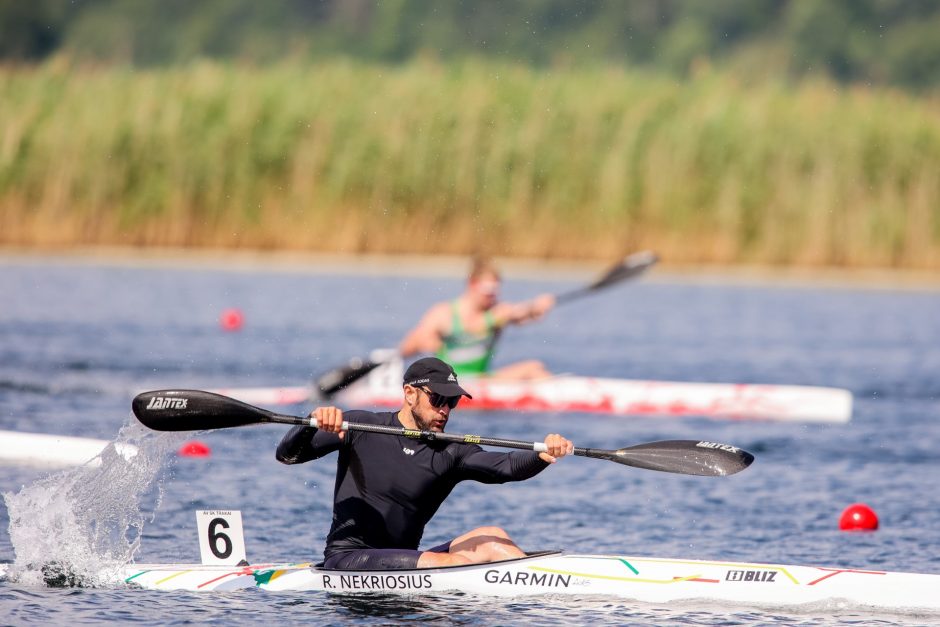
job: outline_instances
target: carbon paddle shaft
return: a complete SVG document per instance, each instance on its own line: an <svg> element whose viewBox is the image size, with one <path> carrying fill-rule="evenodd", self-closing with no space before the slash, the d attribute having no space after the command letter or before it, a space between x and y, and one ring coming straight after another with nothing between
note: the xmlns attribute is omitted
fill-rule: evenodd
<svg viewBox="0 0 940 627"><path fill-rule="evenodd" d="M132 402L133 412L140 422L149 428L160 431L190 431L219 429L266 423L274 423L317 427L316 419L277 414L222 395L196 390L161 390L139 394ZM711 476L722 476L734 474L748 467L755 460L751 454L731 445L697 440L672 440L641 444L616 450L574 448L574 455L606 460L637 468L688 475ZM378 425L343 422L343 429L350 431L358 431L406 437L427 442L436 441L465 443L542 452L548 450L544 442L531 442L472 435L462 435Z"/></svg>
<svg viewBox="0 0 940 627"><path fill-rule="evenodd" d="M575 447L573 455L606 460L637 468L688 475L707 476L724 476L734 474L748 467L755 460L752 454L731 445L694 440L669 440L642 444L617 450L609 450ZM351 431L361 431L403 436L424 441L440 441L466 443L541 452L548 451L544 442L531 442L474 435L461 435L419 430L411 430L379 425L344 423L344 428Z"/></svg>

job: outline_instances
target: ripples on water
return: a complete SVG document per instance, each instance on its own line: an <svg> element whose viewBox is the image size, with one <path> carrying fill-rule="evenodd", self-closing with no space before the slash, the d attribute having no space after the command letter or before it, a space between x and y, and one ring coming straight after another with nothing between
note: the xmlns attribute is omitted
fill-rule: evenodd
<svg viewBox="0 0 940 627"><path fill-rule="evenodd" d="M426 530L425 544L433 545L480 524L502 524L527 549L562 548L582 552L792 563L940 572L940 500L931 478L937 475L940 428L940 298L936 293L757 287L658 282L655 277L560 308L542 323L506 333L497 361L537 357L559 372L624 378L812 384L851 388L857 399L852 423L834 426L521 414L457 414L450 429L518 439L539 439L552 430L568 434L580 445L613 448L651 439L698 438L736 443L758 455L754 467L729 479L709 479L645 472L585 459L566 460L531 481L507 486L460 485ZM88 555L116 559L128 550L142 562L198 562L194 509L242 509L250 560L319 560L330 517L333 461L286 468L272 459L284 427L266 426L199 434L214 449L212 458L159 460L178 445L177 435L142 434L129 414L130 398L143 388L299 385L347 358L396 341L430 303L459 293L461 280L319 275L290 272L232 272L25 262L0 259L0 293L17 295L0 304L0 428L114 439L122 429L155 464L139 475L107 476L120 465L55 473L0 465L0 491L13 495L30 522L16 527L17 547L38 557ZM417 598L243 592L206 595L106 589L57 589L0 583L0 611L9 623L132 621L178 624L193 622L424 622L455 624L533 623L897 625L933 623L925 617L873 614L831 607L782 611L684 605L660 608L606 599L548 598L505 600L451 594ZM835 528L841 508L859 500L877 509L883 526L874 534L841 534ZM506 283L507 299L569 288L572 283L516 280ZM217 318L225 307L241 307L247 324L240 334L219 331ZM34 499L53 495L55 507L73 507L71 529ZM0 532L0 562L15 559L10 534ZM0 527L6 529L11 511L0 504ZM96 533L75 534L92 523Z"/></svg>

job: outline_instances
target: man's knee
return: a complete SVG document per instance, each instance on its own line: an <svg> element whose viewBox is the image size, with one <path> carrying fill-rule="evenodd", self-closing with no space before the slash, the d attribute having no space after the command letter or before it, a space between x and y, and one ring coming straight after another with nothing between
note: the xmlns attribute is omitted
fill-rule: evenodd
<svg viewBox="0 0 940 627"><path fill-rule="evenodd" d="M502 528L494 526L488 526L484 527L480 527L475 529L468 534L473 537L484 538L491 538L509 540L510 538L509 534Z"/></svg>
<svg viewBox="0 0 940 627"><path fill-rule="evenodd" d="M500 378L523 380L544 378L550 376L550 373L542 362L537 360L527 360L529 361L518 362L505 367L494 372L493 375Z"/></svg>
<svg viewBox="0 0 940 627"><path fill-rule="evenodd" d="M471 559L459 553L438 553L429 551L421 553L417 561L417 568L430 568L465 565L473 563Z"/></svg>

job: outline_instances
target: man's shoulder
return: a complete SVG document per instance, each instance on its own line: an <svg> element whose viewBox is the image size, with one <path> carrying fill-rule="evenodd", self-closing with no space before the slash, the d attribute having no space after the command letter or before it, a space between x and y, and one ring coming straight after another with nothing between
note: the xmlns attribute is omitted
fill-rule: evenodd
<svg viewBox="0 0 940 627"><path fill-rule="evenodd" d="M443 301L436 303L429 308L426 312L426 317L436 319L451 316L453 306L455 301L451 300L449 301Z"/></svg>
<svg viewBox="0 0 940 627"><path fill-rule="evenodd" d="M499 302L492 307L486 312L488 317L493 321L494 326L498 328L509 324L513 316L512 315L515 309L516 305L512 303L504 302Z"/></svg>

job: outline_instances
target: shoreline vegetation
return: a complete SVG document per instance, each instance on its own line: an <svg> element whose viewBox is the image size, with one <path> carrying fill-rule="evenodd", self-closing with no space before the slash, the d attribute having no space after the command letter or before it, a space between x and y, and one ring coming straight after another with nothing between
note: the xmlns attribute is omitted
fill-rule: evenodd
<svg viewBox="0 0 940 627"><path fill-rule="evenodd" d="M671 264L908 269L921 272L940 268L940 99L883 88L844 87L825 81L739 83L731 74L702 69L685 82L623 69L537 70L515 65L476 61L444 64L423 59L395 67L338 60L312 65L293 61L261 68L212 62L152 70L79 66L59 57L36 67L0 67L0 246L52 250L92 246L289 251L344 254L491 254L499 257L577 261L610 260L631 250L654 249Z"/></svg>
<svg viewBox="0 0 940 627"><path fill-rule="evenodd" d="M465 279L471 259L462 255L377 254L365 253L355 254L245 249L230 249L99 246L58 248L28 248L0 246L0 267L12 265L51 265L159 268L186 270L195 268L215 271L292 273L318 275L429 277ZM787 288L833 288L940 292L940 274L933 271L892 268L858 268L707 264L677 264L662 260L641 280L659 283L745 285ZM494 261L507 280L517 280L589 282L597 278L614 260L576 260L496 257Z"/></svg>

